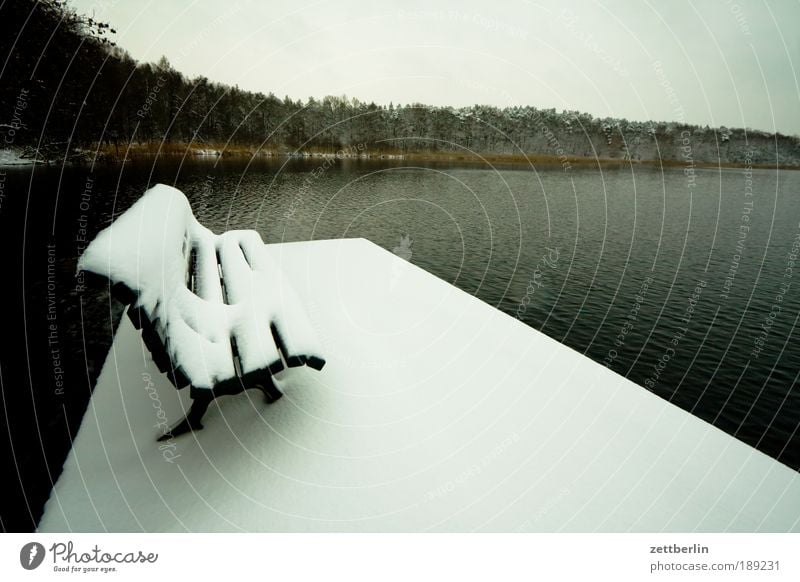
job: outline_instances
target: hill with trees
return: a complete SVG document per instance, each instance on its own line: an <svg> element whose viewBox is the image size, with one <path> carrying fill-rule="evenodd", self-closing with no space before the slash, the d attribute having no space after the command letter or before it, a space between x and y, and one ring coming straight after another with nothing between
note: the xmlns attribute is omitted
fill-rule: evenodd
<svg viewBox="0 0 800 582"><path fill-rule="evenodd" d="M302 101L249 91L213 82L205 77L187 78L162 58L158 63L138 63L110 39L115 32L109 25L78 14L61 0L17 0L0 6L0 57L4 65L0 75L0 147L24 148L28 155L49 158L67 156L80 149L114 152L147 149L176 150L212 148L223 153L238 151L284 154L336 151L359 144L367 155L420 153L507 156L540 156L563 161L579 157L676 163L760 164L800 166L800 138L745 129L712 128L669 122L644 122L595 117L586 113L522 106L500 108L483 104L460 108L367 103L340 95Z"/></svg>

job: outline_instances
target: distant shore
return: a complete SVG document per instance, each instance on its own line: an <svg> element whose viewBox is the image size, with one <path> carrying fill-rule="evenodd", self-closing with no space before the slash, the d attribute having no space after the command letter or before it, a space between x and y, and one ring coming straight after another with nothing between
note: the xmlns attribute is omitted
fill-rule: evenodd
<svg viewBox="0 0 800 582"><path fill-rule="evenodd" d="M344 146L339 149L314 149L300 151L287 148L277 149L266 149L258 146L209 144L203 145L172 142L154 143L104 144L75 150L66 155L52 155L47 160L19 149L0 150L0 166L21 166L35 164L61 164L65 158L70 162L89 163L97 161L115 163L159 156L197 158L272 158L378 160L392 160L503 165L524 165L554 167L561 167L566 171L572 167L613 166L686 167L686 161L673 159L636 159L571 156L558 156L534 153L530 154L505 154L470 152L410 151L372 151L363 144ZM706 169L721 168L746 168L745 163L694 160L693 167ZM800 170L800 166L758 163L749 165L754 169Z"/></svg>
<svg viewBox="0 0 800 582"><path fill-rule="evenodd" d="M126 154L131 159L156 155L202 156L248 158L257 157L323 158L420 161L494 164L525 164L545 166L561 166L566 169L570 166L625 166L686 167L686 161L679 159L633 159L578 156L559 156L535 153L527 154L503 154L474 152L410 151L388 150L375 151L363 144L355 144L336 149L311 148L306 150L270 149L254 146L218 144L204 145L168 142L161 143L133 144L129 147L102 146L99 150L103 154L113 156ZM745 163L694 160L694 168L746 168ZM800 166L760 163L749 166L755 169L777 169L800 170Z"/></svg>

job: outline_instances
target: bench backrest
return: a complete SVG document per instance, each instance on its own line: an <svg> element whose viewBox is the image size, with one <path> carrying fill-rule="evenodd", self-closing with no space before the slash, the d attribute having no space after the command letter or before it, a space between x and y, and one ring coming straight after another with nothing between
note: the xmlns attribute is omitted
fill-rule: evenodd
<svg viewBox="0 0 800 582"><path fill-rule="evenodd" d="M228 383L257 381L257 376L276 373L286 366L308 365L319 370L324 364L317 336L297 295L278 264L264 250L264 244L257 232L248 230L229 231L217 236L196 221L186 198L178 189L158 184L149 190L129 209L96 236L79 261L78 268L104 276L132 303L129 312L135 324L143 329L143 336L161 370L170 370L170 379L179 387L189 384L196 388L214 388Z"/></svg>

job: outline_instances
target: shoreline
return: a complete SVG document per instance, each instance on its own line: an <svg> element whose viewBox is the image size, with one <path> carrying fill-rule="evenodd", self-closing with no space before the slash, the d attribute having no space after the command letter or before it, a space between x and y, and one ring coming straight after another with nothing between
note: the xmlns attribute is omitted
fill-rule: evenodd
<svg viewBox="0 0 800 582"><path fill-rule="evenodd" d="M365 144L343 146L337 150L316 147L300 151L285 149L264 149L255 144L251 146L216 144L209 144L205 147L184 143L160 143L133 144L127 151L128 158L176 155L191 157L255 158L264 157L311 159L317 158L330 159L392 160L489 164L561 166L566 170L568 166L640 166L663 167L684 167L688 165L683 159L658 159L636 160L617 158L601 158L581 156L560 156L534 153L526 154L508 154L419 151L388 150L370 153ZM749 166L744 162L720 162L695 160L692 165L696 168L707 169L723 168L728 169L743 169ZM748 165L753 169L800 170L800 166L758 163ZM101 154L114 156L117 150L112 146L102 146L97 149Z"/></svg>
<svg viewBox="0 0 800 582"><path fill-rule="evenodd" d="M337 150L317 148L302 151L264 149L257 146L229 146L213 144L203 147L185 143L171 142L132 144L127 146L99 145L74 150L67 158L67 162L90 163L99 162L116 164L134 160L157 157L218 158L232 159L261 158L338 159L374 161L408 161L500 165L523 165L553 167L561 166L566 172L572 167L644 166L657 168L687 167L686 161L679 159L649 159L635 160L620 158L604 158L577 156L558 156L542 154L505 154L421 151L390 151L369 152L364 144L345 146ZM692 167L702 169L741 169L800 170L800 166L761 163L700 161L694 160ZM47 160L22 158L18 150L12 149L0 150L0 167L23 167L34 164L45 165L64 163L64 156Z"/></svg>

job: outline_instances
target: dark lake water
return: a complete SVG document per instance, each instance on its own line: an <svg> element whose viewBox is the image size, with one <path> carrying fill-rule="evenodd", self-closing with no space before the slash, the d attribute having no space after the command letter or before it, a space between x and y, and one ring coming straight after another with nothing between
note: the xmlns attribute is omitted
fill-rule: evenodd
<svg viewBox="0 0 800 582"><path fill-rule="evenodd" d="M698 170L692 178L678 168L625 167L543 168L388 161L311 159L140 161L122 166L6 169L0 223L17 258L12 260L14 312L7 320L19 342L5 353L13 362L4 366L4 390L15 377L23 387L7 405L38 410L15 415L25 436L17 439L18 462L30 462L30 476L22 488L46 496L63 460L112 337L119 310L102 291L76 289L73 269L82 244L155 182L173 184L189 195L196 217L215 232L243 227L259 231L266 242L363 237L371 240L625 376L795 469L800 468L800 417L798 319L800 312L800 231L800 172L740 169ZM57 302L57 345L62 361L64 390L57 390L48 315L52 298ZM54 283L48 288L48 259L55 263Z"/></svg>

